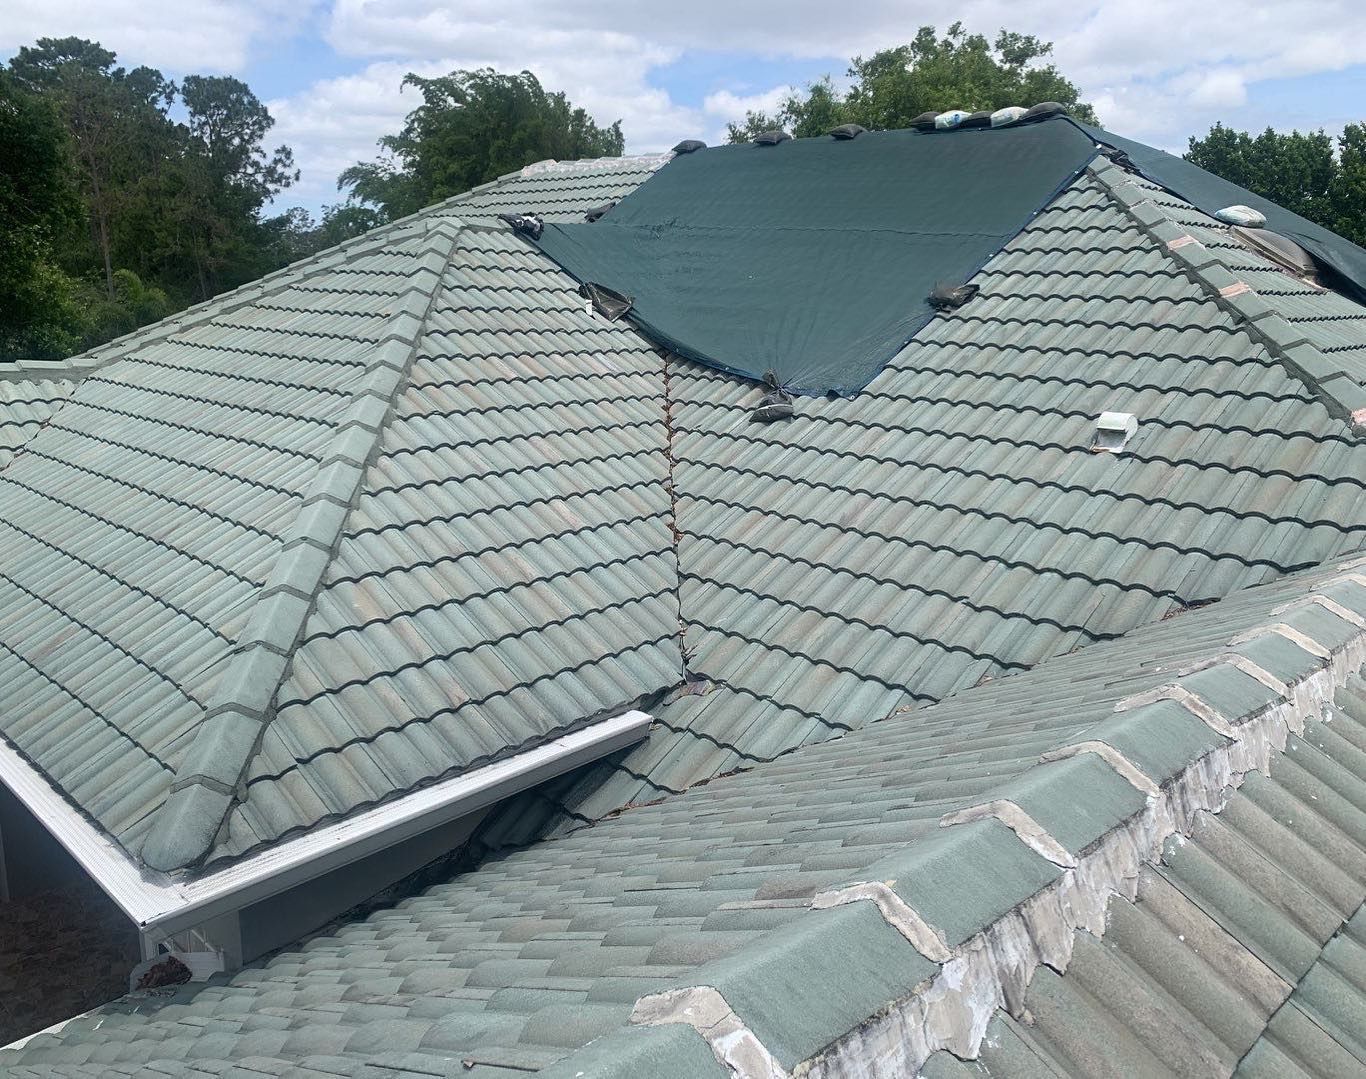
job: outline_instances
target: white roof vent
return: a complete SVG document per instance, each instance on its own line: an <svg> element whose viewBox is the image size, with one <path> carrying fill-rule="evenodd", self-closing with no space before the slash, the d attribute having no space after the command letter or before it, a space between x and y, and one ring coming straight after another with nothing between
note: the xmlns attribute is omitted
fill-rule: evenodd
<svg viewBox="0 0 1366 1079"><path fill-rule="evenodd" d="M1023 117L1028 110L1019 106L1009 106L997 110L990 115L990 126L994 128L1011 124Z"/></svg>
<svg viewBox="0 0 1366 1079"><path fill-rule="evenodd" d="M1266 223L1265 215L1258 211L1245 205L1237 204L1216 211L1214 215L1216 219L1226 224L1248 228L1262 228Z"/></svg>
<svg viewBox="0 0 1366 1079"><path fill-rule="evenodd" d="M1242 244L1275 263L1288 273L1316 287L1323 288L1318 278L1319 269L1312 255L1295 241L1274 231L1261 228L1254 229L1235 225L1230 228L1230 234Z"/></svg>
<svg viewBox="0 0 1366 1079"><path fill-rule="evenodd" d="M1137 430L1138 422L1135 416L1129 413L1106 411L1101 414L1096 423L1096 430L1091 446L1092 452L1104 452L1117 453L1122 452Z"/></svg>

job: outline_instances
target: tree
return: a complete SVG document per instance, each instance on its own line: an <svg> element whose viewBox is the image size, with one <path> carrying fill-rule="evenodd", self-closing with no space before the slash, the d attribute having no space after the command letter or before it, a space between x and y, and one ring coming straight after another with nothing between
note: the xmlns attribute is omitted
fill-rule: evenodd
<svg viewBox="0 0 1366 1079"><path fill-rule="evenodd" d="M90 219L92 236L101 258L108 296L115 295L113 236L116 217L125 206L127 189L143 174L147 161L139 160L136 151L147 149L146 129L168 124L165 114L175 88L153 69L139 68L130 73L114 66L115 54L94 42L71 37L61 39L41 38L35 46L21 48L10 64L10 73L20 86L51 101L63 120L71 141L73 156Z"/></svg>
<svg viewBox="0 0 1366 1079"><path fill-rule="evenodd" d="M170 206L179 230L181 254L188 255L201 300L272 268L260 260L270 241L269 229L263 229L258 213L267 201L299 178L290 148L283 145L268 153L262 142L275 121L247 85L234 78L191 76L183 81L180 93L189 118L184 130L185 149Z"/></svg>
<svg viewBox="0 0 1366 1079"><path fill-rule="evenodd" d="M1338 140L1338 175L1333 186L1332 201L1334 209L1334 224L1327 226L1362 246L1366 246L1366 123L1347 124Z"/></svg>
<svg viewBox="0 0 1366 1079"><path fill-rule="evenodd" d="M1360 244L1366 244L1366 126L1349 123L1336 141L1324 131L1279 133L1270 128L1255 136L1216 123L1203 138L1190 137L1186 160Z"/></svg>
<svg viewBox="0 0 1366 1079"><path fill-rule="evenodd" d="M841 95L828 76L789 96L775 115L749 112L743 121L729 124L728 133L731 142L746 142L760 131L781 127L800 137L820 135L841 124L856 123L874 131L906 127L920 113L958 108L979 111L1051 100L1064 104L1075 118L1096 123L1092 107L1079 101L1079 89L1060 74L1052 63L1038 63L1051 55L1052 45L1034 37L1002 30L992 44L982 35L968 34L961 23L954 23L941 39L932 26L921 27L911 43L879 51L867 59L855 57L847 73L852 85Z"/></svg>
<svg viewBox="0 0 1366 1079"><path fill-rule="evenodd" d="M11 172L0 209L0 290L0 346L6 355L60 355L93 344L283 265L303 245L318 242L310 220L263 221L265 205L298 177L289 147L265 148L273 118L247 85L236 79L190 75L180 87L152 67L119 68L116 55L95 42L74 38L43 38L0 67L6 165ZM42 297L47 306L43 313L19 311ZM20 225L14 217L21 202L30 216Z"/></svg>
<svg viewBox="0 0 1366 1079"><path fill-rule="evenodd" d="M1216 124L1204 139L1190 138L1186 158L1197 165L1311 220L1330 218L1331 189L1338 170L1334 156L1332 139L1324 132L1281 134L1269 128L1256 137Z"/></svg>
<svg viewBox="0 0 1366 1079"><path fill-rule="evenodd" d="M25 91L11 76L0 70L0 360L11 361L20 358L55 358L66 354L79 342L78 311L74 298L74 284L57 265L54 249L58 238L80 215L65 132L52 104Z"/></svg>
<svg viewBox="0 0 1366 1079"><path fill-rule="evenodd" d="M507 76L487 68L429 79L409 73L402 84L418 88L423 103L409 113L400 132L380 138L381 156L376 161L358 163L345 170L338 179L339 189L349 190L347 205L377 208L388 221L413 212L433 202L460 193L537 160L589 158L620 155L625 147L619 121L602 128L583 109L572 106L563 92L547 92L529 71Z"/></svg>

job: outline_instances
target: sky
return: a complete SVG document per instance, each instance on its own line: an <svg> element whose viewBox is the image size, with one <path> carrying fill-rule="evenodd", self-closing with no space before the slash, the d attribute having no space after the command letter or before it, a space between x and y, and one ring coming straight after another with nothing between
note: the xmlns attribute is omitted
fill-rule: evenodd
<svg viewBox="0 0 1366 1079"><path fill-rule="evenodd" d="M910 40L917 27L959 21L990 38L1002 27L1054 42L1054 62L1095 107L1105 127L1176 152L1218 120L1242 129L1340 129L1346 122L1366 120L1366 5L1357 0L1093 0L1039 0L1025 5L973 0L946 7L917 0L788 0L780 5L710 0L652 3L635 0L54 0L5 0L0 26L0 59L42 36L79 36L98 40L128 66L148 64L169 75L231 74L249 83L276 120L270 143L292 146L302 178L276 200L279 208L300 204L313 212L339 198L335 177L348 164L375 157L377 137L396 130L417 101L415 90L400 91L404 73L441 74L459 68L528 69L605 124L621 119L629 153L659 152L688 137L720 142L727 122L827 73L842 77L850 58Z"/></svg>

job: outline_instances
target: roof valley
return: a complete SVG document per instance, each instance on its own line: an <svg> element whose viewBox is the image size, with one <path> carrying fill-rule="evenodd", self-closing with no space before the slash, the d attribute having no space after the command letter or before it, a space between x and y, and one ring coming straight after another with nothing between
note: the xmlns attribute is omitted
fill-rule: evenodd
<svg viewBox="0 0 1366 1079"><path fill-rule="evenodd" d="M392 319L369 359L366 370L341 418L261 590L212 697L207 701L203 718L141 851L144 862L154 869L169 872L197 864L210 850L226 820L272 714L274 700L363 482L367 465L377 451L395 399L407 381L444 274L465 228L461 223L436 220L429 224L427 237L406 291L397 297ZM319 273L332 265L330 259L316 268Z"/></svg>

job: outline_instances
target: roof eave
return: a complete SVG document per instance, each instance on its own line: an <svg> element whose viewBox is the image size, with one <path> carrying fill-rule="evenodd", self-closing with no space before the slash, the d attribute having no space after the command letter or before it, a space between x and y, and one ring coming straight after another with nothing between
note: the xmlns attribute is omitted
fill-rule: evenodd
<svg viewBox="0 0 1366 1079"><path fill-rule="evenodd" d="M0 743L0 779L145 935L162 938L246 907L438 827L474 813L515 794L644 739L653 718L649 714L634 710L586 726L522 753L442 781L293 838L230 865L194 878L177 877L142 868L111 838L75 809L37 769L8 744Z"/></svg>

